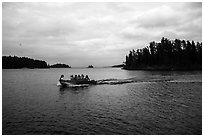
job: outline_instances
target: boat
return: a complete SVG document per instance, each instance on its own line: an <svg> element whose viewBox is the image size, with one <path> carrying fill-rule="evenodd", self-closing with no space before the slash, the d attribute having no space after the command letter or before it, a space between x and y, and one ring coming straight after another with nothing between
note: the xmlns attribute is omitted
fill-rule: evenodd
<svg viewBox="0 0 204 137"><path fill-rule="evenodd" d="M59 81L57 85L61 87L73 88L82 87L88 87L90 85L96 85L97 83L98 82L94 80L86 81L76 81L66 80L62 80L64 81Z"/></svg>
<svg viewBox="0 0 204 137"><path fill-rule="evenodd" d="M97 83L98 82L94 80L86 81L82 81L84 80L80 81L76 81L73 83L78 84L83 84L96 85Z"/></svg>
<svg viewBox="0 0 204 137"><path fill-rule="evenodd" d="M88 85L90 84L75 84L67 82L63 81L65 82L58 82L57 86L59 86L63 88L76 88L83 87L81 88L86 87L90 86Z"/></svg>

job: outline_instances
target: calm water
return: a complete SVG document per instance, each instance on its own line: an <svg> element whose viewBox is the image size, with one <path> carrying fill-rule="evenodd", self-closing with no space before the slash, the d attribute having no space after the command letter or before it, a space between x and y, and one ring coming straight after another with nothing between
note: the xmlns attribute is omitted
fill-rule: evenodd
<svg viewBox="0 0 204 137"><path fill-rule="evenodd" d="M123 70L116 68L107 68L103 69L34 69L2 70L2 133L5 134L106 134L193 134L202 134L202 76L201 72L186 72L130 71ZM134 79L132 83L109 85L95 85L87 88L71 89L62 89L56 86L58 79L62 73L68 79L70 74L83 74L88 74L91 79L101 80L102 79Z"/></svg>

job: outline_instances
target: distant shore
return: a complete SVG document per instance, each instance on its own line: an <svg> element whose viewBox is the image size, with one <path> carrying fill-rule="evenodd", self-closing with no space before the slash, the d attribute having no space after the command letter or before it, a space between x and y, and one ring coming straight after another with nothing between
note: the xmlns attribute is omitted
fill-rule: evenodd
<svg viewBox="0 0 204 137"><path fill-rule="evenodd" d="M198 70L202 70L202 42L197 42L186 40L174 39L176 40L171 40L167 38L162 37L161 41L157 42L153 41L149 43L149 46L145 46L144 48L140 49L134 49L130 51L128 55L126 55L126 62L125 60L124 65L123 69L130 70L167 70L169 71L174 70L185 71Z"/></svg>
<svg viewBox="0 0 204 137"><path fill-rule="evenodd" d="M194 65L190 65L192 66L185 67L171 66L148 66L133 68L129 67L131 68L124 67L121 69L128 70L141 70L156 71L191 71L198 70L202 70L202 66Z"/></svg>
<svg viewBox="0 0 204 137"><path fill-rule="evenodd" d="M33 59L31 58L25 57L9 56L2 56L2 69L26 69L24 68L29 69L40 69L57 68L70 68L72 67L66 64L64 64L58 63L53 65L49 65L46 61Z"/></svg>

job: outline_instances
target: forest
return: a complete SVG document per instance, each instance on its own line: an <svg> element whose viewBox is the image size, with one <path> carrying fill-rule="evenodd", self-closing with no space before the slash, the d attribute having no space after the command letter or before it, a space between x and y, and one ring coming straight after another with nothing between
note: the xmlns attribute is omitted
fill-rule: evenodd
<svg viewBox="0 0 204 137"><path fill-rule="evenodd" d="M141 49L134 50L134 49L130 51L126 58L123 69L132 70L140 70L138 69L147 70L201 70L202 68L202 42L197 42L186 40L174 39L176 40L170 40L166 38L162 37L161 42L156 43L158 42L153 41L149 43L149 46L147 46Z"/></svg>
<svg viewBox="0 0 204 137"><path fill-rule="evenodd" d="M37 60L31 59L27 57L22 57L12 56L14 57L10 56L3 56L2 59L2 68L5 69L12 69L27 68L33 69L36 68L49 68L49 66L46 62L41 60Z"/></svg>
<svg viewBox="0 0 204 137"><path fill-rule="evenodd" d="M27 57L7 56L3 56L2 59L2 68L5 69L14 69L27 68L31 69L38 68L71 68L71 66L64 64L58 63L53 65L49 65L47 62L40 60L35 60Z"/></svg>

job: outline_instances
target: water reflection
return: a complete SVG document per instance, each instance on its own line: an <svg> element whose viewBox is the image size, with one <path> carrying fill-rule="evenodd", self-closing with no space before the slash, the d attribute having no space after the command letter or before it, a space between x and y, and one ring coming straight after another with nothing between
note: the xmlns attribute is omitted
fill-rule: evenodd
<svg viewBox="0 0 204 137"><path fill-rule="evenodd" d="M84 95L85 93L86 95L88 91L89 92L92 87L93 86L88 86L90 87L81 87L73 88L63 87L59 87L59 92L60 98L68 98L66 97L72 98L73 96L80 97Z"/></svg>
<svg viewBox="0 0 204 137"><path fill-rule="evenodd" d="M74 88L66 87L59 87L59 91L75 91L84 90L88 88L90 87L78 87Z"/></svg>

